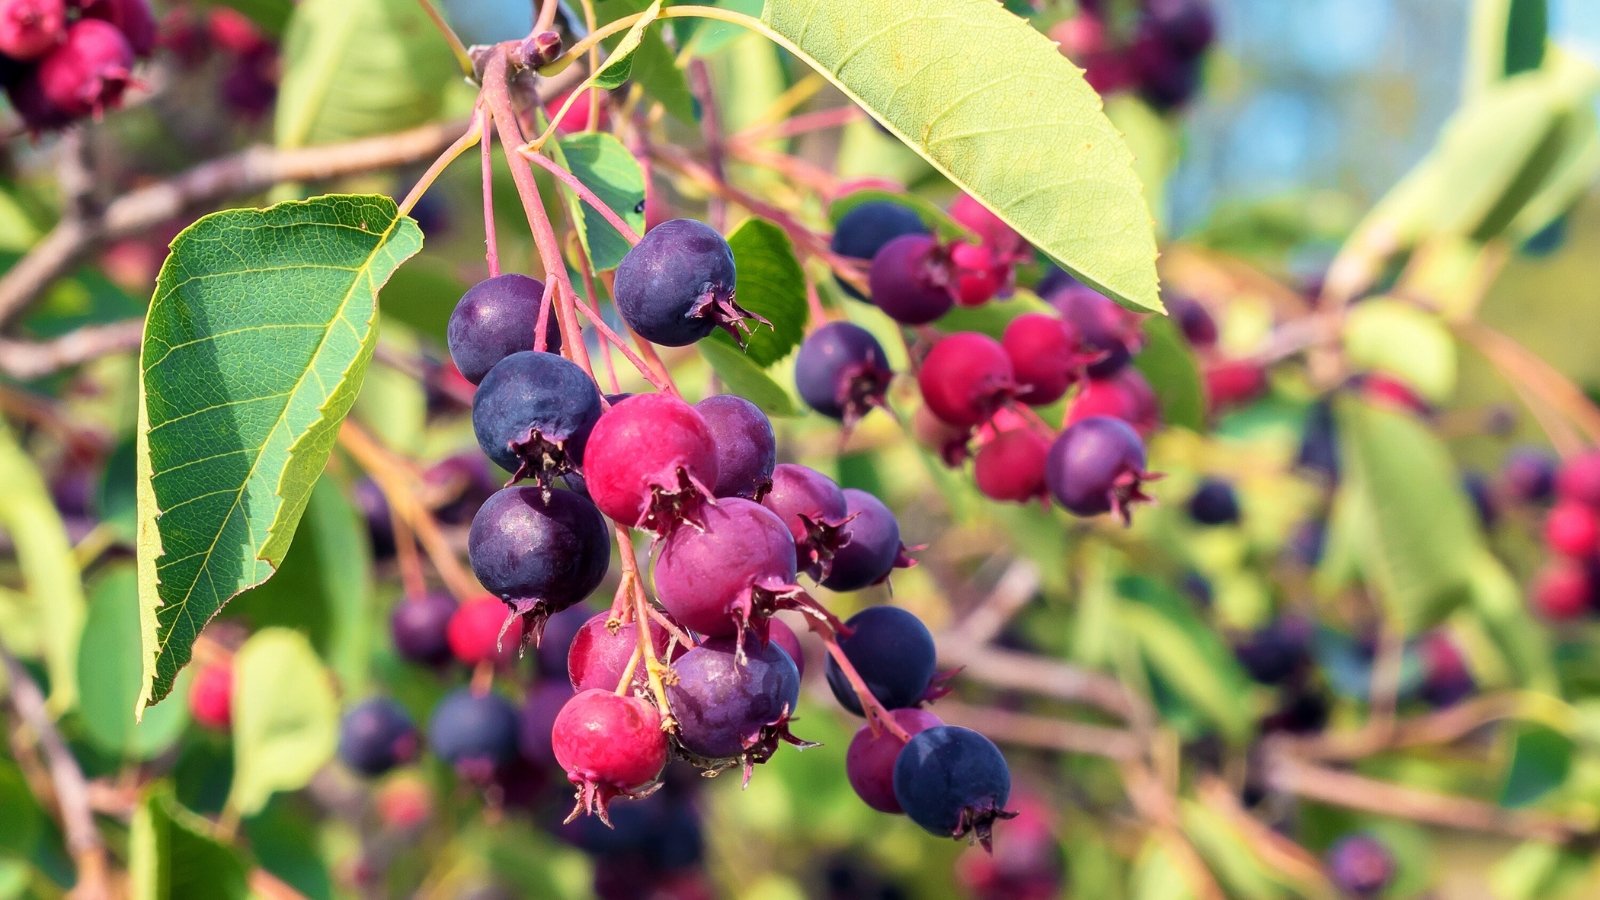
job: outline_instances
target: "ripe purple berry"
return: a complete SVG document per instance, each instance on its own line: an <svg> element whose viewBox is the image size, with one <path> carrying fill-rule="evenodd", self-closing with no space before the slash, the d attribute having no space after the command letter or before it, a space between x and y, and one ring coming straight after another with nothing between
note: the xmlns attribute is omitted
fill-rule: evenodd
<svg viewBox="0 0 1600 900"><path fill-rule="evenodd" d="M807 406L826 416L852 425L873 408L885 406L885 395L893 375L882 347L874 337L863 328L847 322L833 322L816 329L802 343L796 358L796 386Z"/></svg>
<svg viewBox="0 0 1600 900"><path fill-rule="evenodd" d="M1518 503L1547 503L1554 497L1557 472L1560 463L1551 453L1532 447L1514 449L1508 456L1499 476L1507 496Z"/></svg>
<svg viewBox="0 0 1600 900"><path fill-rule="evenodd" d="M1207 350L1214 348L1219 338L1219 332L1216 322L1204 305L1198 301L1188 297L1179 296L1168 299L1167 304L1171 315L1188 343L1196 349Z"/></svg>
<svg viewBox="0 0 1600 900"><path fill-rule="evenodd" d="M655 786L666 763L668 750L659 713L652 704L637 698L618 695L608 690L588 690L575 695L562 709L552 726L552 746L557 761L578 791L574 815L581 811L597 815L608 822L607 805L617 796L643 796Z"/></svg>
<svg viewBox="0 0 1600 900"><path fill-rule="evenodd" d="M793 539L779 516L759 503L731 497L704 511L699 527L676 527L663 542L654 570L654 581L660 602L680 625L708 636L742 635L748 626L765 641L767 616L802 593L795 583L796 555Z"/></svg>
<svg viewBox="0 0 1600 900"><path fill-rule="evenodd" d="M458 302L450 317L447 330L447 343L451 358L464 378L474 384L479 384L495 364L514 353L534 349L537 322L545 287L541 281L521 274L508 273L481 281L468 289ZM559 353L561 345L559 330L552 323L547 325L546 352Z"/></svg>
<svg viewBox="0 0 1600 900"><path fill-rule="evenodd" d="M1087 373L1092 378L1109 378L1125 366L1140 343L1139 317L1097 292L1083 285L1073 284L1058 291L1049 298L1067 322L1074 327L1086 350L1100 354L1100 358L1088 366Z"/></svg>
<svg viewBox="0 0 1600 900"><path fill-rule="evenodd" d="M928 234L928 229L915 212L902 205L885 201L872 201L858 204L839 219L830 242L830 249L837 255L865 263L871 261L888 242L899 236L911 234ZM840 286L853 297L864 299L853 286L841 281Z"/></svg>
<svg viewBox="0 0 1600 900"><path fill-rule="evenodd" d="M601 612L590 618L572 639L568 653L568 677L575 691L594 689L616 691L637 650L638 636L636 623L617 623L615 628L610 626L610 612ZM671 637L662 626L653 621L648 623L652 644L658 658L665 658ZM646 676L642 661L634 667L633 681L640 684Z"/></svg>
<svg viewBox="0 0 1600 900"><path fill-rule="evenodd" d="M846 773L851 786L866 805L878 811L893 814L904 812L895 797L893 782L895 763L905 745L898 737L883 728L874 733L871 725L863 725L853 737L846 753ZM910 736L944 723L932 713L921 709L909 708L894 710L889 715Z"/></svg>
<svg viewBox="0 0 1600 900"><path fill-rule="evenodd" d="M963 332L950 335L938 341L928 353L918 373L918 382L926 405L939 418L957 427L974 427L986 421L1018 392L1011 361L1001 344L988 336L973 332Z"/></svg>
<svg viewBox="0 0 1600 900"><path fill-rule="evenodd" d="M512 614L523 619L523 640L537 643L549 616L581 601L598 587L610 564L610 534L602 517L593 504L573 492L557 490L545 495L534 487L514 487L501 490L487 501L473 520L468 539L468 559L480 583L511 607Z"/></svg>
<svg viewBox="0 0 1600 900"><path fill-rule="evenodd" d="M1233 646L1235 657L1253 680L1266 685L1280 684L1301 672L1311 664L1312 625L1305 619L1297 616L1285 615L1236 640Z"/></svg>
<svg viewBox="0 0 1600 900"><path fill-rule="evenodd" d="M668 703L678 724L677 741L680 750L698 764L718 769L742 763L747 781L752 766L769 759L780 741L800 742L789 734L787 724L798 702L800 681L797 666L777 643L749 640L741 647L731 638L713 638L689 651L673 663L674 680L667 686Z"/></svg>
<svg viewBox="0 0 1600 900"><path fill-rule="evenodd" d="M1072 424L1059 436L1051 447L1046 469L1047 483L1054 498L1068 511L1078 516L1092 516L1114 511L1126 522L1131 521L1131 504L1149 499L1141 490L1142 482L1152 477L1145 469L1145 447L1137 434L1125 421L1095 415Z"/></svg>
<svg viewBox="0 0 1600 900"><path fill-rule="evenodd" d="M29 61L41 57L64 40L66 33L66 0L0 0L0 54L17 61Z"/></svg>
<svg viewBox="0 0 1600 900"><path fill-rule="evenodd" d="M664 534L682 520L697 520L719 477L717 450L713 435L698 412L684 401L664 394L642 394L623 399L602 416L590 436L583 476L588 492L601 511L620 524Z"/></svg>
<svg viewBox="0 0 1600 900"><path fill-rule="evenodd" d="M855 669L871 694L888 710L914 707L923 701L936 673L936 647L931 633L915 615L898 607L874 606L857 613L846 622L847 633L838 638L839 647ZM826 663L827 681L837 701L855 715L865 715L860 701L836 661L830 656Z"/></svg>
<svg viewBox="0 0 1600 900"><path fill-rule="evenodd" d="M909 818L931 833L959 838L972 834L987 848L994 820L1016 815L1003 809L1010 792L1010 773L1003 756L991 741L978 732L958 726L939 725L913 736L898 756L894 772L894 790L897 801Z"/></svg>
<svg viewBox="0 0 1600 900"><path fill-rule="evenodd" d="M440 666L452 660L452 652L447 639L448 624L457 609L457 602L447 594L430 593L404 600L395 606L390 619L392 641L398 653L406 660L423 665Z"/></svg>
<svg viewBox="0 0 1600 900"><path fill-rule="evenodd" d="M515 479L532 476L545 488L552 477L580 465L588 436L602 413L598 388L577 365L553 353L530 351L516 352L497 363L484 378L473 400L473 426L480 448Z"/></svg>
<svg viewBox="0 0 1600 900"><path fill-rule="evenodd" d="M516 752L517 715L515 710L506 699L495 693L476 694L467 688L460 688L443 697L430 718L428 733L432 752L469 779L483 783L492 778L496 769L511 761Z"/></svg>
<svg viewBox="0 0 1600 900"><path fill-rule="evenodd" d="M885 581L893 569L909 567L912 563L901 540L898 522L891 510L870 492L847 488L843 492L846 502L846 519L841 529L843 542L836 550L820 583L834 591L852 591Z"/></svg>
<svg viewBox="0 0 1600 900"><path fill-rule="evenodd" d="M388 698L378 697L366 700L349 710L342 719L338 744L338 756L346 766L366 777L380 775L416 757L419 741L417 731L410 717L399 704Z"/></svg>
<svg viewBox="0 0 1600 900"><path fill-rule="evenodd" d="M1330 878L1340 890L1356 898L1370 898L1378 896L1392 881L1396 873L1396 861L1388 847L1375 837L1363 833L1341 838L1328 852L1327 862Z"/></svg>
<svg viewBox="0 0 1600 900"><path fill-rule="evenodd" d="M1240 518L1239 501L1233 485L1226 481L1215 478L1207 478L1202 480L1187 504L1189 515L1196 523L1206 526L1234 525Z"/></svg>
<svg viewBox="0 0 1600 900"><path fill-rule="evenodd" d="M632 330L651 342L665 346L683 346L694 343L720 327L738 339L741 328L748 330L745 319L756 318L735 303L736 270L732 251L721 235L704 223L688 219L675 219L653 227L626 255L616 271L613 294L619 311Z"/></svg>
<svg viewBox="0 0 1600 900"><path fill-rule="evenodd" d="M776 459L776 438L770 421L756 405L738 395L722 394L705 398L695 406L711 433L716 451L718 475L712 492L718 497L757 498L770 487Z"/></svg>
<svg viewBox="0 0 1600 900"><path fill-rule="evenodd" d="M909 234L897 237L885 244L873 258L869 274L870 300L891 318L905 325L919 325L931 322L948 312L955 302L950 287L951 273L949 260L944 257L936 240L926 235Z"/></svg>
<svg viewBox="0 0 1600 900"><path fill-rule="evenodd" d="M566 680L542 679L529 690L518 713L517 728L517 746L520 757L525 761L536 766L547 767L556 764L552 741L552 731L556 718L575 693Z"/></svg>

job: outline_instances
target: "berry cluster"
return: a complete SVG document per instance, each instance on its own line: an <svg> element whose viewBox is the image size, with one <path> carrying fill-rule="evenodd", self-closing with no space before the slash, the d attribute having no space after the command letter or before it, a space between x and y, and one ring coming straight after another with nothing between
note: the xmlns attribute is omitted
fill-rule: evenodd
<svg viewBox="0 0 1600 900"><path fill-rule="evenodd" d="M1543 541L1553 556L1536 578L1532 600L1540 613L1553 621L1570 621L1600 612L1600 452L1592 451L1563 460L1558 467L1551 458L1527 451L1509 456L1503 474L1507 494L1532 503L1552 503L1543 521Z"/></svg>
<svg viewBox="0 0 1600 900"><path fill-rule="evenodd" d="M1200 87L1202 58L1216 37L1215 15L1209 0L1140 0L1137 17L1130 28L1121 31L1101 0L1080 0L1078 14L1056 26L1050 33L1058 42L1063 53L1084 67L1086 80L1103 95L1132 89L1154 107L1164 110L1177 109L1190 101Z"/></svg>
<svg viewBox="0 0 1600 900"><path fill-rule="evenodd" d="M214 64L221 64L215 80L218 99L227 109L251 120L258 119L270 111L276 98L279 58L277 45L249 18L235 10L223 7L204 10L177 9L167 15L162 24L162 43L183 70L193 72Z"/></svg>
<svg viewBox="0 0 1600 900"><path fill-rule="evenodd" d="M157 24L147 0L0 0L0 84L28 128L33 132L51 131L119 106L128 87L134 82L133 71L136 61L149 55L157 43Z"/></svg>

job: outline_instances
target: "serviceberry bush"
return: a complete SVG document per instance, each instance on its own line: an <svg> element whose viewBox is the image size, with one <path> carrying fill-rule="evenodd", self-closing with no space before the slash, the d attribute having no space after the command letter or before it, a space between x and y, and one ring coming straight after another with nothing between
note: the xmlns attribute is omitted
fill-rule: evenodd
<svg viewBox="0 0 1600 900"><path fill-rule="evenodd" d="M1596 896L1593 799L1600 563L1600 428L1589 277L1597 68L1558 39L1545 3L1476 2L1455 40L1467 61L1459 108L1410 172L1365 177L1366 157L1277 196L1275 179L1196 211L1196 186L1233 157L1207 126L1234 108L1283 110L1284 79L1264 104L1250 55L1268 18L1320 35L1322 13L1207 0L768 0L760 5L524 0L303 0L293 3L0 0L0 674L9 739L0 753L0 882L7 896L1064 897ZM1251 111L1245 137L1275 153L1290 118ZM1299 119L1345 129L1330 103Z"/></svg>

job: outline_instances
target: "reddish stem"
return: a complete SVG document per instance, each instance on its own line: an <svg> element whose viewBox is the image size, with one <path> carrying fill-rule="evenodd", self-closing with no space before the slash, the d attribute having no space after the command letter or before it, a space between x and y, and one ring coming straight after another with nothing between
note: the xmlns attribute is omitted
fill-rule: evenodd
<svg viewBox="0 0 1600 900"><path fill-rule="evenodd" d="M491 114L486 106L480 110L480 122L479 127L483 134L481 142L482 180L482 195L486 242L486 256L487 266L490 277L497 277L501 272L499 261L492 187L492 149L490 125Z"/></svg>
<svg viewBox="0 0 1600 900"><path fill-rule="evenodd" d="M814 131L839 127L864 118L865 114L856 106L850 105L813 111L796 115L776 123L755 126L733 135L732 142L752 142L794 136Z"/></svg>
<svg viewBox="0 0 1600 900"><path fill-rule="evenodd" d="M628 242L630 246L638 244L641 238L622 218L619 214L603 201L579 179L572 173L538 151L522 149L520 155L544 168L576 194L586 203L598 211Z"/></svg>
<svg viewBox="0 0 1600 900"><path fill-rule="evenodd" d="M849 659L838 644L836 636L813 627L823 641L827 651L855 692L869 726L876 735L881 727L903 742L910 741L910 736L871 692Z"/></svg>

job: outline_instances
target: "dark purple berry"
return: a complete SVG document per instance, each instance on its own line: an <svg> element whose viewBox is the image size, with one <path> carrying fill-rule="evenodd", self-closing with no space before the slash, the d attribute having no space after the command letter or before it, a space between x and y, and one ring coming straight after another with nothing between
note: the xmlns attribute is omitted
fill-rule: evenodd
<svg viewBox="0 0 1600 900"><path fill-rule="evenodd" d="M632 622L610 625L611 613L603 612L592 616L572 639L568 654L568 677L575 691L594 689L614 691L621 685L622 679L637 651L638 639L637 625ZM666 658L670 637L666 630L656 622L652 621L647 624L657 658ZM634 667L632 682L642 684L647 676L641 659Z"/></svg>
<svg viewBox="0 0 1600 900"><path fill-rule="evenodd" d="M1178 296L1169 298L1166 302L1169 313L1188 343L1196 349L1206 350L1214 348L1219 338L1218 327L1213 317L1204 305L1190 297Z"/></svg>
<svg viewBox="0 0 1600 900"><path fill-rule="evenodd" d="M488 500L473 520L468 539L468 558L480 584L503 600L524 622L523 638L537 643L548 616L580 602L598 587L609 567L611 536L602 516L591 502L570 491L555 490L546 495L532 486L503 489Z"/></svg>
<svg viewBox="0 0 1600 900"><path fill-rule="evenodd" d="M676 677L667 687L669 705L678 724L677 741L679 748L696 763L717 768L742 763L748 779L749 767L770 758L781 740L798 743L789 733L787 724L797 705L800 683L798 670L786 652L774 642L747 641L740 649L732 638L713 638L686 653L671 666Z"/></svg>
<svg viewBox="0 0 1600 900"><path fill-rule="evenodd" d="M482 451L516 479L533 476L543 488L551 478L580 465L586 440L601 414L601 397L593 381L575 364L553 353L530 351L516 352L497 363L483 380L474 397L472 414L474 431Z"/></svg>
<svg viewBox="0 0 1600 900"><path fill-rule="evenodd" d="M1019 390L1010 359L1000 342L977 332L961 332L941 338L927 354L918 373L918 384L927 407L944 422L960 427L973 427L984 423L1017 394Z"/></svg>
<svg viewBox="0 0 1600 900"><path fill-rule="evenodd" d="M913 234L927 234L929 230L915 212L902 205L885 201L868 201L855 206L838 220L829 247L836 255L869 263L887 243L899 236ZM842 280L840 286L853 297L864 300L858 290Z"/></svg>
<svg viewBox="0 0 1600 900"><path fill-rule="evenodd" d="M410 717L399 704L388 698L379 697L366 700L349 710L342 719L338 744L338 756L345 765L362 775L376 776L415 758L419 747L418 733Z"/></svg>
<svg viewBox="0 0 1600 900"><path fill-rule="evenodd" d="M1308 620L1287 614L1236 640L1233 647L1235 656L1250 677L1260 683L1270 685L1280 684L1303 671L1311 662L1312 626Z"/></svg>
<svg viewBox="0 0 1600 900"><path fill-rule="evenodd" d="M708 636L730 636L752 627L758 637L765 641L767 617L787 601L792 601L803 593L795 583L796 559L793 539L780 518L768 508L749 500L727 498L704 510L701 525L676 528L662 544L653 575L659 600L676 621L685 627Z"/></svg>
<svg viewBox="0 0 1600 900"><path fill-rule="evenodd" d="M796 358L796 386L803 400L813 409L826 416L852 425L873 408L885 406L885 395L893 375L882 347L870 333L856 325L841 321L826 324L808 335L801 345Z"/></svg>
<svg viewBox="0 0 1600 900"><path fill-rule="evenodd" d="M1214 478L1207 478L1202 480L1187 504L1189 515L1198 524L1208 526L1230 525L1238 522L1240 518L1239 501L1233 485L1226 481Z"/></svg>
<svg viewBox="0 0 1600 900"><path fill-rule="evenodd" d="M1331 483L1337 483L1339 475L1339 462L1338 439L1331 401L1321 400L1311 405L1308 410L1296 459L1296 466L1316 478Z"/></svg>
<svg viewBox="0 0 1600 900"><path fill-rule="evenodd" d="M471 780L485 782L493 776L494 771L511 760L517 751L517 714L510 702L496 693L475 694L469 688L459 688L443 698L433 712L428 729L430 748L432 752Z"/></svg>
<svg viewBox="0 0 1600 900"><path fill-rule="evenodd" d="M939 725L914 735L897 757L894 773L894 788L897 801L910 819L932 834L960 838L972 834L987 848L994 820L1015 815L1003 809L1011 793L1009 768L997 747L980 733L960 726Z"/></svg>
<svg viewBox="0 0 1600 900"><path fill-rule="evenodd" d="M715 440L704 419L693 407L678 398L662 394L642 394L627 398L606 411L591 433L583 475L588 492L601 511L621 525L664 534L683 520L697 521L702 507L712 498L711 488L720 478Z"/></svg>
<svg viewBox="0 0 1600 900"><path fill-rule="evenodd" d="M421 596L402 600L392 611L390 622L392 639L397 652L406 660L423 665L440 666L452 660L452 652L447 639L447 626L457 607L456 601L445 593L429 593Z"/></svg>
<svg viewBox="0 0 1600 900"><path fill-rule="evenodd" d="M784 463L774 468L772 489L762 499L762 505L774 512L787 527L795 544L798 569L820 580L844 539L842 529L848 514L847 501L841 489L833 480L811 468L796 464Z"/></svg>
<svg viewBox="0 0 1600 900"><path fill-rule="evenodd" d="M1066 321L1074 327L1086 351L1099 354L1099 358L1087 367L1089 377L1103 379L1114 375L1126 365L1141 343L1139 317L1098 292L1081 284L1071 284L1048 297Z"/></svg>
<svg viewBox="0 0 1600 900"><path fill-rule="evenodd" d="M705 398L695 406L711 433L716 450L718 476L712 492L718 497L739 497L753 500L769 488L776 459L776 439L770 420L756 405L738 395L724 394Z"/></svg>
<svg viewBox="0 0 1600 900"><path fill-rule="evenodd" d="M873 258L869 274L871 301L895 321L908 325L921 325L934 321L951 309L955 301L950 286L951 268L937 241L927 235L909 234L894 238L884 245Z"/></svg>
<svg viewBox="0 0 1600 900"><path fill-rule="evenodd" d="M1168 48L1173 55L1184 58L1193 58L1204 52L1217 36L1215 14L1209 0L1144 0L1142 11L1143 24L1150 34Z"/></svg>
<svg viewBox="0 0 1600 900"><path fill-rule="evenodd" d="M1383 842L1370 835L1356 834L1342 838L1331 847L1326 858L1329 876L1339 890L1355 898L1372 898L1382 893L1394 879L1397 867L1393 854Z"/></svg>
<svg viewBox="0 0 1600 900"><path fill-rule="evenodd" d="M863 725L852 739L846 754L846 773L851 786L866 804L877 811L894 814L904 812L895 797L893 782L895 763L905 744L896 736L882 727L875 734L871 725ZM890 716L907 734L912 736L943 723L935 714L921 709L909 708L891 711Z"/></svg>
<svg viewBox="0 0 1600 900"><path fill-rule="evenodd" d="M1149 478L1143 442L1131 426L1119 419L1094 415L1070 425L1057 439L1050 449L1046 473L1051 494L1067 511L1080 516L1092 516L1114 511L1127 522L1131 520L1130 505L1148 499L1141 489L1143 481Z"/></svg>
<svg viewBox="0 0 1600 900"><path fill-rule="evenodd" d="M448 322L447 343L451 358L463 377L474 384L480 383L496 363L514 353L534 349L537 322L545 288L543 282L521 274L507 273L481 281L467 290L454 309ZM552 321L546 328L546 352L559 353L561 346L559 331Z"/></svg>
<svg viewBox="0 0 1600 900"><path fill-rule="evenodd" d="M435 502L434 515L441 522L452 525L468 524L482 504L500 488L489 464L481 455L468 452L447 457L423 472L423 485L430 497L430 502Z"/></svg>
<svg viewBox="0 0 1600 900"><path fill-rule="evenodd" d="M1421 642L1420 653L1423 663L1423 678L1419 696L1434 707L1447 707L1462 701L1476 692L1476 683L1459 648L1449 636L1441 631L1436 631L1424 636Z"/></svg>
<svg viewBox="0 0 1600 900"><path fill-rule="evenodd" d="M551 739L553 725L561 710L575 693L566 680L546 679L540 681L529 690L518 713L517 736L517 747L522 760L542 768L555 765L555 757Z"/></svg>
<svg viewBox="0 0 1600 900"><path fill-rule="evenodd" d="M754 317L735 303L736 270L732 251L721 235L704 223L688 219L675 219L653 227L627 254L616 271L613 293L617 307L629 327L646 340L665 346L683 346L694 343L720 327L737 338L749 327L745 320Z"/></svg>
<svg viewBox="0 0 1600 900"><path fill-rule="evenodd" d="M1492 529L1498 521L1499 517L1498 503L1485 476L1480 473L1468 471L1462 474L1461 481L1462 488L1469 500L1481 526L1485 529Z"/></svg>
<svg viewBox="0 0 1600 900"><path fill-rule="evenodd" d="M362 478L355 483L352 493L354 504L362 514L374 558L381 561L393 558L396 548L393 521L387 499L376 483L369 478Z"/></svg>
<svg viewBox="0 0 1600 900"><path fill-rule="evenodd" d="M1513 450L1508 456L1501 471L1500 476L1506 495L1516 502L1528 504L1546 503L1553 499L1559 462L1552 454L1537 448L1526 447Z"/></svg>
<svg viewBox="0 0 1600 900"><path fill-rule="evenodd" d="M888 710L914 707L923 701L936 673L936 647L931 633L915 615L899 607L875 606L861 611L845 622L849 633L838 638L839 646L873 696ZM830 656L826 663L827 680L838 702L856 715L864 715L860 701L837 662Z"/></svg>
<svg viewBox="0 0 1600 900"><path fill-rule="evenodd" d="M906 554L907 549L902 543L897 519L884 503L871 493L856 489L847 489L843 491L846 501L846 520L842 527L843 543L837 548L821 582L825 586L836 591L852 591L885 581L895 567L909 567L913 563Z"/></svg>

